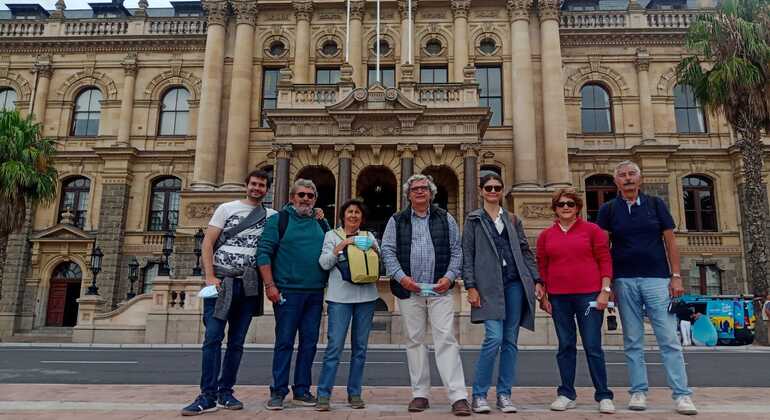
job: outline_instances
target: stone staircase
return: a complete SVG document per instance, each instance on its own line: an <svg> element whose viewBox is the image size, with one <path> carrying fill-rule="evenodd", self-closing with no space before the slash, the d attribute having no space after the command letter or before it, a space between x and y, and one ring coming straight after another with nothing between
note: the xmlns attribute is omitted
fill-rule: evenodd
<svg viewBox="0 0 770 420"><path fill-rule="evenodd" d="M73 327L41 327L41 328L26 332L18 332L10 337L3 337L0 341L7 342L40 343L71 343L72 341Z"/></svg>

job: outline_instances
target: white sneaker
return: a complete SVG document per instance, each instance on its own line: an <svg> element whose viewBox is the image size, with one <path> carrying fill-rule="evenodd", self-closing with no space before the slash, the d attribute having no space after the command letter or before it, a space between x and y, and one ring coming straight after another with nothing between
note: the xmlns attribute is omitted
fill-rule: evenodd
<svg viewBox="0 0 770 420"><path fill-rule="evenodd" d="M679 414L688 415L695 415L698 413L697 409L689 396L683 396L676 399L676 410Z"/></svg>
<svg viewBox="0 0 770 420"><path fill-rule="evenodd" d="M517 413L517 408L513 404L509 395L498 395L496 405L499 410L504 413Z"/></svg>
<svg viewBox="0 0 770 420"><path fill-rule="evenodd" d="M558 396L556 400L550 405L550 409L554 411L564 411L570 409L574 409L576 406L576 401L568 398L564 396Z"/></svg>
<svg viewBox="0 0 770 420"><path fill-rule="evenodd" d="M631 396L628 406L629 409L635 411L642 411L646 410L647 406L646 401L646 395L642 392L634 392Z"/></svg>
<svg viewBox="0 0 770 420"><path fill-rule="evenodd" d="M600 413L609 414L614 414L616 410L613 401L610 399L602 399L599 403L599 411Z"/></svg>
<svg viewBox="0 0 770 420"><path fill-rule="evenodd" d="M476 413L490 413L491 409L485 397L475 396L472 399L472 411Z"/></svg>

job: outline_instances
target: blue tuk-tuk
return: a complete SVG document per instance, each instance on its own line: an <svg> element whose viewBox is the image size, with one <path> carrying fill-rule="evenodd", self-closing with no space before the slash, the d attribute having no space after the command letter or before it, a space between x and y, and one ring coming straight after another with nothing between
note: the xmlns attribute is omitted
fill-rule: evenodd
<svg viewBox="0 0 770 420"><path fill-rule="evenodd" d="M717 331L718 343L724 345L737 345L752 344L754 337L754 325L756 320L751 297L739 296L719 296L685 295L680 298L681 302L692 308L696 312L706 315Z"/></svg>

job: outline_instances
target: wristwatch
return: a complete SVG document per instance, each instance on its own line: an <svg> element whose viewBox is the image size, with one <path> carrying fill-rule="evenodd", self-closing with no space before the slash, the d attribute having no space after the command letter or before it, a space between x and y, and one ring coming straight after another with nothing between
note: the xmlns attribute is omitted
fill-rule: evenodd
<svg viewBox="0 0 770 420"><path fill-rule="evenodd" d="M602 290L603 291L608 292L606 293L611 293L611 289L608 285L607 287L603 287Z"/></svg>
<svg viewBox="0 0 770 420"><path fill-rule="evenodd" d="M681 278L681 275L678 273L672 273L672 277Z"/></svg>

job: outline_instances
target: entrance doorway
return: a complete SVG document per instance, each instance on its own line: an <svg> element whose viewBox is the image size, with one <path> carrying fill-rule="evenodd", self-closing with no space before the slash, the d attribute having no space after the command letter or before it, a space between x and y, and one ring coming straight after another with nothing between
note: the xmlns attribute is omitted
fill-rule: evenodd
<svg viewBox="0 0 770 420"><path fill-rule="evenodd" d="M77 300L80 296L82 279L82 273L79 265L73 262L66 262L57 266L52 275L50 284L47 309L46 326L57 326L70 327L75 326L77 322L78 306Z"/></svg>
<svg viewBox="0 0 770 420"><path fill-rule="evenodd" d="M379 242L381 239L388 221L397 209L397 181L395 176L391 170L384 166L368 166L361 171L357 179L356 186L356 196L362 199L368 210L368 214L363 229L370 231L376 236Z"/></svg>
<svg viewBox="0 0 770 420"><path fill-rule="evenodd" d="M458 198L459 182L457 176L449 167L441 165L442 166L429 166L422 171L422 174L431 176L437 187L437 193L433 201L434 204L452 214L457 221L459 207Z"/></svg>
<svg viewBox="0 0 770 420"><path fill-rule="evenodd" d="M298 172L295 180L300 178L309 179L315 184L318 191L318 195L316 203L316 207L321 208L324 212L325 217L329 223L330 227L334 228L336 224L335 220L337 219L335 202L336 198L336 184L334 175L330 170L322 166L306 166Z"/></svg>

